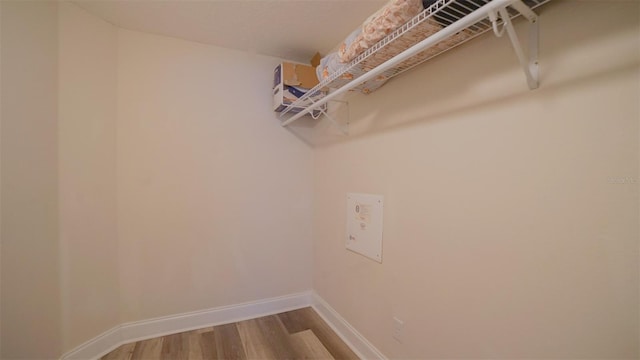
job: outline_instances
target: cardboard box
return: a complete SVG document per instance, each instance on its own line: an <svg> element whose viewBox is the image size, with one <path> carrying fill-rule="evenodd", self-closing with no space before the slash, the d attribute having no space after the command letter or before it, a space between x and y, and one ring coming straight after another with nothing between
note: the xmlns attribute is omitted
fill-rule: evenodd
<svg viewBox="0 0 640 360"><path fill-rule="evenodd" d="M319 52L315 52L317 53L311 58L310 63L311 65L314 69L314 71L316 67L320 65L321 57L320 53Z"/></svg>
<svg viewBox="0 0 640 360"><path fill-rule="evenodd" d="M274 78L273 95L274 97L273 110L277 112L281 112L288 106L319 83L316 73L315 67L307 65L288 62L283 62L274 69ZM312 98L316 100L324 96L326 92L318 92ZM291 112L298 112L302 109L292 109ZM318 115L318 111L314 111L314 116ZM319 58L319 53L315 55Z"/></svg>
<svg viewBox="0 0 640 360"><path fill-rule="evenodd" d="M284 85L281 83L273 88L273 95L274 99L273 106L273 111L280 112L310 90L298 87ZM320 99L326 95L326 92L319 91L305 102L302 106L307 106ZM295 113L300 111L304 108L295 108L289 111ZM318 115L318 111L314 111L314 116ZM321 107L326 110L326 104Z"/></svg>
<svg viewBox="0 0 640 360"><path fill-rule="evenodd" d="M299 64L288 62L282 62L280 75L281 77L280 82L285 85L292 86L296 86L307 89L310 89L316 86L319 82L317 78L315 67L307 65Z"/></svg>

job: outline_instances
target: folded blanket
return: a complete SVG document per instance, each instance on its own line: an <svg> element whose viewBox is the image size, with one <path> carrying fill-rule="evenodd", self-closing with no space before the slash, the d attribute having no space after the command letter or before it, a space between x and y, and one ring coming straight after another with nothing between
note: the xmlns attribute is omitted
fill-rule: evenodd
<svg viewBox="0 0 640 360"><path fill-rule="evenodd" d="M433 16L423 20L380 48L358 63L349 67L348 71L343 70L348 64L343 63L343 57L347 55L357 57L356 52L366 48L365 31L359 29L351 33L337 53L332 53L323 58L316 70L319 80L322 81L330 77L332 73L344 71L341 75L325 85L329 88L338 88L346 84L378 66L402 52L441 30L443 26L440 19ZM465 29L417 54L379 75L375 78L359 85L355 89L368 94L380 87L391 77L422 62L427 59L470 38L474 34ZM383 11L381 16L378 12L368 19L366 24L370 24L376 21L382 22ZM371 30L369 33L372 37L375 31ZM395 0L389 3L392 3L406 0ZM422 7L422 0L420 0L420 7ZM411 19L409 18L399 27Z"/></svg>
<svg viewBox="0 0 640 360"><path fill-rule="evenodd" d="M367 49L404 24L418 14L423 10L422 0L391 0L365 21L362 26L351 33L341 45L338 52L341 62L346 63L350 62Z"/></svg>
<svg viewBox="0 0 640 360"><path fill-rule="evenodd" d="M443 28L437 22L430 18L428 18L420 23L416 26L404 33L393 41L380 48L380 49L362 61L363 70L369 71L407 49L437 32ZM440 51L437 47L433 47L424 51L434 53L434 54Z"/></svg>
<svg viewBox="0 0 640 360"><path fill-rule="evenodd" d="M342 71L346 64L340 62L338 53L334 52L322 58L320 64L316 69L316 73L320 82L330 77L333 73ZM336 88L344 85L366 72L359 64L350 68L349 71L342 72L340 76L329 83L326 87ZM375 90L384 84L388 78L384 76L378 76L376 79L368 81L355 88L355 89L367 94Z"/></svg>
<svg viewBox="0 0 640 360"><path fill-rule="evenodd" d="M320 60L320 64L316 68L316 74L320 82L321 81L327 78L332 74L340 70L347 65L340 61L338 53L334 52L324 57Z"/></svg>

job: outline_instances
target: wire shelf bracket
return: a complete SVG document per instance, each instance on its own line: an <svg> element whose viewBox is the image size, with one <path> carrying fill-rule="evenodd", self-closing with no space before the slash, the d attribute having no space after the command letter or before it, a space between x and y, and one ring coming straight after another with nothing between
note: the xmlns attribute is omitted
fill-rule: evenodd
<svg viewBox="0 0 640 360"><path fill-rule="evenodd" d="M531 9L520 0L516 0L510 5L515 9L529 21L528 53L525 52L520 42L510 17L505 7L498 9L497 12L493 11L489 12L488 16L493 26L494 34L498 37L502 37L506 31L515 53L525 74L529 88L532 90L539 88L538 40L539 34L538 17ZM501 30L498 23L499 23L498 14L503 26Z"/></svg>
<svg viewBox="0 0 640 360"><path fill-rule="evenodd" d="M344 124L339 122L328 110L327 103L320 105L316 105L317 100L315 100L312 98L307 99L311 102L307 109L309 110L305 115L310 115L313 119L317 119L324 115L325 119L329 121L342 135L347 136L349 135L349 125L348 121ZM331 99L329 103L339 103L348 107L348 102L343 100ZM316 111L319 112L317 115L314 114ZM295 116L296 114L293 115L289 117ZM349 113L347 111L347 116Z"/></svg>

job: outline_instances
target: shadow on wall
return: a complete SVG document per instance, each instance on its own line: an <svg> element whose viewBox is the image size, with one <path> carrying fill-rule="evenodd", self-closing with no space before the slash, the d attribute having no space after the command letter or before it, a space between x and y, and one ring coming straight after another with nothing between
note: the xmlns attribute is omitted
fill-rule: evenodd
<svg viewBox="0 0 640 360"><path fill-rule="evenodd" d="M314 120L307 116L288 127L293 134L311 146L324 146L345 141L365 135L371 135L394 128L412 126L425 121L433 121L449 115L470 111L543 92L549 94L599 79L615 72L637 69L640 62L640 45L638 41L639 12L631 13L618 3L589 4L587 16L578 18L569 16L573 7L581 5L576 0L546 4L537 11L540 16L539 50L540 72L540 88L532 92L527 87L525 77L507 38L497 38L491 33L487 33L408 72L391 80L381 89L369 95L351 94L349 108L338 111L335 117L339 122L348 123L349 136L342 135L333 124L325 119ZM528 23L519 18L516 22L516 28L524 46L528 43Z"/></svg>

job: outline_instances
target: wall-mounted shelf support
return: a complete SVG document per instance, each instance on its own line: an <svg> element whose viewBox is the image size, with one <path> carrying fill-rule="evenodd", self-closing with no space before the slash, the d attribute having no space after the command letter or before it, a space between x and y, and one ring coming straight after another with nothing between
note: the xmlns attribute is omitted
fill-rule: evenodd
<svg viewBox="0 0 640 360"><path fill-rule="evenodd" d="M529 48L526 55L518 37L506 8L502 8L497 11L504 25L501 30L498 25L498 15L494 12L489 12L489 18L493 26L494 34L498 37L502 37L506 29L506 31L519 61L525 74L529 88L532 90L538 88L539 84L538 42L538 35L539 31L537 15L527 6L519 0L517 0L511 5L517 10L530 22L529 31L529 38L528 42Z"/></svg>
<svg viewBox="0 0 640 360"><path fill-rule="evenodd" d="M310 97L309 100L312 104L308 106L313 109L307 113L314 119L318 119L319 117L323 116L336 128L337 128L342 135L347 136L349 135L349 126L348 122L344 123L339 122L329 111L329 106L314 104L318 101ZM329 103L339 103L347 107L347 112L348 110L348 102L343 100L331 99ZM289 114L290 118L298 114ZM314 114L317 110L318 114ZM281 116L287 114L281 114ZM289 120L287 119L285 122Z"/></svg>
<svg viewBox="0 0 640 360"><path fill-rule="evenodd" d="M489 0L486 4L474 10L458 20L436 32L374 68L364 73L353 80L332 91L322 98L303 108L301 111L282 122L281 126L286 126L297 120L308 113L318 110L326 103L333 100L364 83L375 78L415 56L419 53L434 46L470 27L475 36L491 29L492 25L487 19L497 21L499 13L504 28L496 34L506 31L510 39L527 78L529 88L534 89L538 87L538 35L537 16L528 5L519 0ZM529 50L526 56L517 36L510 19L518 15L523 15L531 24L531 35L529 41ZM438 0L431 8L422 13L429 17L456 0ZM308 99L303 97L282 112L281 117L292 108L302 108L301 104ZM361 59L369 55L365 52L350 65L356 64ZM326 85L321 82L318 86L310 91L319 90ZM548 0L535 0L534 2L538 5ZM382 39L374 48L388 40ZM512 11L511 16L507 9L509 6ZM494 29L498 27L496 22Z"/></svg>
<svg viewBox="0 0 640 360"><path fill-rule="evenodd" d="M335 118L326 112L325 108L321 107L319 109L322 114L326 117L326 119L330 121L332 125L336 127L343 135L348 136L349 134L349 130L348 123L346 124L342 124L338 122Z"/></svg>

